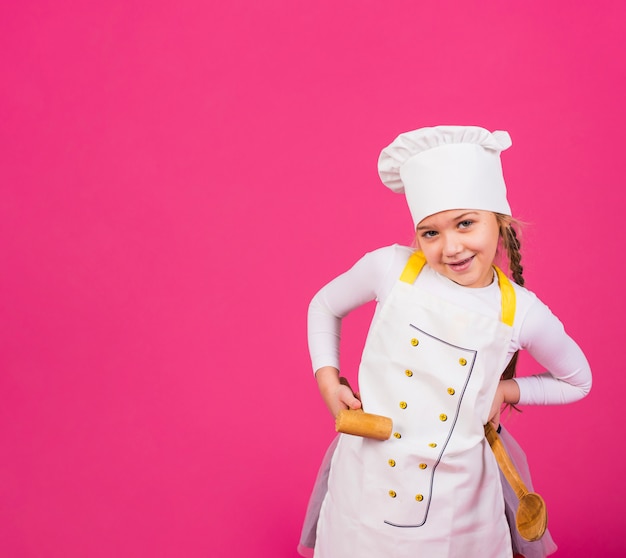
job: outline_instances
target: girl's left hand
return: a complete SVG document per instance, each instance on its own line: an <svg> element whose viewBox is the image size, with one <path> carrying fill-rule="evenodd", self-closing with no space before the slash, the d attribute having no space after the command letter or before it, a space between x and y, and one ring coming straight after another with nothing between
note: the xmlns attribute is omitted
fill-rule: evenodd
<svg viewBox="0 0 626 558"><path fill-rule="evenodd" d="M520 395L518 383L514 379L500 380L490 411L489 420L496 430L500 424L500 416L502 408L504 404L518 404Z"/></svg>

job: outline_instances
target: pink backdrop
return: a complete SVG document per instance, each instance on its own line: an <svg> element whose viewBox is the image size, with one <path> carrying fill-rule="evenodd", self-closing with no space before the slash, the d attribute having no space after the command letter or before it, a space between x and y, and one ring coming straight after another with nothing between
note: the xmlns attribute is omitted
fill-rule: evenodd
<svg viewBox="0 0 626 558"><path fill-rule="evenodd" d="M515 144L504 156L512 208L527 224L524 239L527 284L547 302L586 351L596 376L591 396L569 407L529 408L508 423L528 452L538 489L549 503L551 529L562 557L623 556L624 462L621 453L626 375L615 347L624 345L624 254L625 7L622 1L447 2L342 0L205 2L198 0L85 2L80 1L5 2L0 9L1 334L0 343L0 554L9 557L295 557L300 524L319 461L333 434L333 424L318 395L307 358L305 312L314 291L370 249L394 242L411 242L411 222L403 200L387 191L376 177L378 151L402 131L426 125L473 124L509 130ZM367 307L346 320L344 368L352 378L372 307ZM537 370L532 362L524 361L524 373Z"/></svg>

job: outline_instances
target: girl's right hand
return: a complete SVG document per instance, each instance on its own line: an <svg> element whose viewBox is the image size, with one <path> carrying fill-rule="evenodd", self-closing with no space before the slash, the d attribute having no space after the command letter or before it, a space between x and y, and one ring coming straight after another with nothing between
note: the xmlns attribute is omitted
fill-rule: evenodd
<svg viewBox="0 0 626 558"><path fill-rule="evenodd" d="M354 393L346 379L339 376L339 370L333 367L324 367L316 370L316 377L321 394L334 419L342 409L357 409L361 408L361 403L357 394Z"/></svg>
<svg viewBox="0 0 626 558"><path fill-rule="evenodd" d="M339 411L346 409L359 409L362 405L358 395L354 393L346 380L345 385L343 381L336 391L336 398L337 404L329 407L334 418L336 418ZM342 381L343 377L339 380Z"/></svg>

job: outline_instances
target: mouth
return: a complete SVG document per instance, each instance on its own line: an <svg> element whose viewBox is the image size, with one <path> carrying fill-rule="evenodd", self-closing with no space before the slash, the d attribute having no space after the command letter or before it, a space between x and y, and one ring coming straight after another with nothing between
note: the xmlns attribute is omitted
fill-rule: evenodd
<svg viewBox="0 0 626 558"><path fill-rule="evenodd" d="M471 256L471 257L451 263L446 264L450 269L456 272L462 272L469 268L473 259L476 256Z"/></svg>

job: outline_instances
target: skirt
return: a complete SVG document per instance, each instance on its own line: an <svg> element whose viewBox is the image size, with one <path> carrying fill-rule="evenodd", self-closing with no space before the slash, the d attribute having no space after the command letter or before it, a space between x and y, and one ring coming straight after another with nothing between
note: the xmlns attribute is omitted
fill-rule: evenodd
<svg viewBox="0 0 626 558"><path fill-rule="evenodd" d="M316 478L307 508L297 550L300 555L306 558L313 558L316 538L317 523L321 506L326 495L331 461L339 439L339 434L333 440L325 454ZM505 503L505 513L510 528L513 547L513 555L528 558L544 558L558 549L547 529L541 540L528 542L520 536L515 526L515 516L518 504L518 497L502 473L500 475ZM502 442L519 472L529 491L533 491L533 487L530 472L525 454L514 438L505 428L501 426L499 432Z"/></svg>

